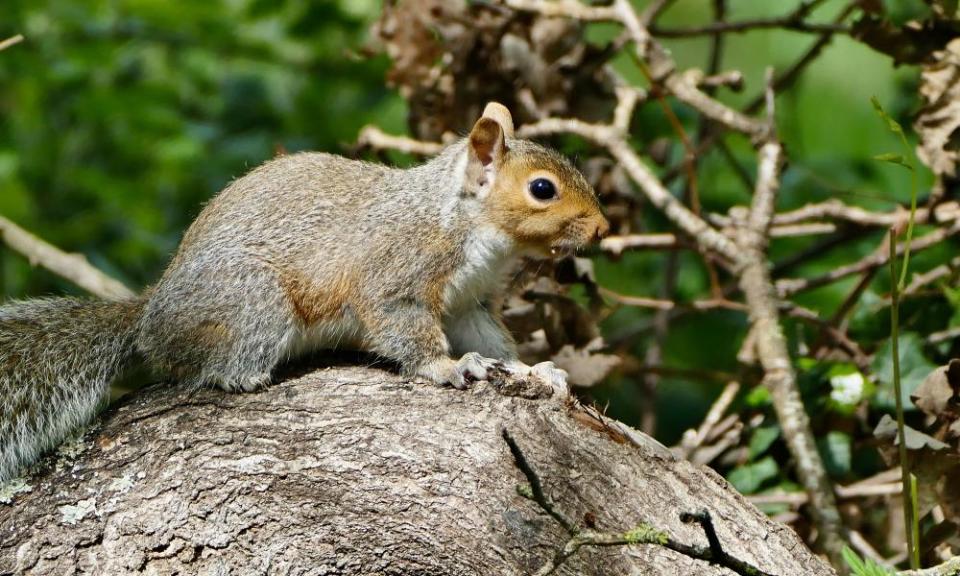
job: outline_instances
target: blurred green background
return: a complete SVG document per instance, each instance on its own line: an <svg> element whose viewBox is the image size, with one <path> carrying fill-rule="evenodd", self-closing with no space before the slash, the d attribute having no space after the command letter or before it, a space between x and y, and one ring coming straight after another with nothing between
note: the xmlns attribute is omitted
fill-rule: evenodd
<svg viewBox="0 0 960 576"><path fill-rule="evenodd" d="M208 199L228 182L282 150L345 151L363 124L374 123L393 133L405 130L405 102L383 84L388 62L384 56L364 56L368 29L381 7L376 0L208 0L4 0L0 38L22 32L28 40L0 54L0 213L65 250L83 253L97 266L138 289L158 278L184 230ZM886 209L909 198L909 177L904 170L872 160L872 155L897 150L898 143L872 110L868 99L874 95L907 126L916 106L916 67L894 68L890 59L839 35L787 94L778 99L778 123L791 162L783 177L782 209L835 197L845 202ZM747 322L743 314L711 311L673 324L665 344L664 365L735 372L735 355ZM815 40L811 35L775 29L728 35L721 68L743 70L747 87L741 94L720 91L719 98L740 105L757 95L766 66L787 67ZM659 437L672 443L686 426L696 425L723 382L669 377L661 381ZM625 293L655 297L663 284L665 254L639 252L617 263L598 261L600 283ZM6 299L78 291L74 287L0 247L0 294ZM749 191L714 151L703 159L700 187L704 208L720 212L749 199ZM874 250L880 240L879 232L836 249L815 262L789 272L791 276L821 272ZM597 392L599 397L612 400L611 414L635 422L637 383L627 378ZM663 27L689 26L710 21L710 1L678 0L660 22ZM688 300L704 294L708 282L699 258L687 252L681 258L678 292ZM681 67L706 67L709 38L666 41ZM728 19L782 14L794 8L795 2L728 1ZM857 279L804 294L799 302L829 315ZM658 107L650 104L638 112L644 142L661 136L676 139ZM650 323L650 312L623 309L604 324L612 337ZM743 167L754 172L754 153L745 138L727 139ZM886 325L866 308L857 329L882 339ZM772 248L775 262L816 240L777 241ZM840 3L829 0L816 10L813 20L826 21L837 12ZM674 107L692 134L697 120L687 108ZM943 252L916 259L918 270L943 258ZM609 38L613 31L601 26L590 29L591 39ZM640 80L630 62L618 62L625 75ZM635 342L640 358L649 339L642 337ZM923 173L921 191L929 186L929 175Z"/></svg>

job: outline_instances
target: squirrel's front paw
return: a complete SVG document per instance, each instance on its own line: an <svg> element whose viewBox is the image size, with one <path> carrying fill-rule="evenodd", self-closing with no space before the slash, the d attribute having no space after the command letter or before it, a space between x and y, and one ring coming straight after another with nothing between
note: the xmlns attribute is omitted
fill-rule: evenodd
<svg viewBox="0 0 960 576"><path fill-rule="evenodd" d="M440 384L449 384L458 389L463 389L467 387L470 381L486 380L491 369L497 365L497 360L486 358L477 353L466 353L458 360L447 358L441 358L425 364L417 371L417 375Z"/></svg>
<svg viewBox="0 0 960 576"><path fill-rule="evenodd" d="M550 386L560 398L564 398L570 394L569 387L567 381L568 373L564 370L556 367L554 363L549 361L542 362L532 366L527 365L519 361L512 361L505 364L505 370L509 373L521 378L533 377Z"/></svg>

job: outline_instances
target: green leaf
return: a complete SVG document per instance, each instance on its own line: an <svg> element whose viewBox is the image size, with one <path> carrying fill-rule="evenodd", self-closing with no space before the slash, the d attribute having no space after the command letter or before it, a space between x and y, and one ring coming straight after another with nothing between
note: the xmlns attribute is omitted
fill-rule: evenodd
<svg viewBox="0 0 960 576"><path fill-rule="evenodd" d="M777 425L758 427L751 436L749 443L749 459L754 460L765 452L780 435L780 429Z"/></svg>
<svg viewBox="0 0 960 576"><path fill-rule="evenodd" d="M916 410L910 396L923 381L937 366L925 357L923 349L923 340L918 334L911 332L902 332L899 341L902 398L905 410ZM892 351L891 341L887 339L879 348L871 365L878 381L877 393L874 399L874 404L878 407L884 409L893 409L895 402L893 388Z"/></svg>
<svg viewBox="0 0 960 576"><path fill-rule="evenodd" d="M886 113L876 96L871 96L871 102L876 112L887 124L890 130L898 134L904 134L900 124Z"/></svg>
<svg viewBox="0 0 960 576"><path fill-rule="evenodd" d="M770 391L765 386L757 386L750 391L745 398L745 403L752 408L758 408L770 405L771 401Z"/></svg>
<svg viewBox="0 0 960 576"><path fill-rule="evenodd" d="M892 153L885 153L883 154L874 155L873 159L876 160L893 164L899 165L913 172L914 168L904 155Z"/></svg>
<svg viewBox="0 0 960 576"><path fill-rule="evenodd" d="M730 472L728 479L738 491L744 494L756 493L764 483L776 477L779 472L778 464L769 456L755 463L743 465Z"/></svg>
<svg viewBox="0 0 960 576"><path fill-rule="evenodd" d="M944 296L952 309L953 313L948 323L949 328L960 326L960 287L954 288L945 283L943 283L940 287Z"/></svg>
<svg viewBox="0 0 960 576"><path fill-rule="evenodd" d="M862 559L850 547L845 545L841 552L844 560L856 576L862 576L865 571L865 565Z"/></svg>
<svg viewBox="0 0 960 576"><path fill-rule="evenodd" d="M818 440L817 444L828 472L832 475L837 476L842 476L850 473L851 469L852 455L852 442L849 435L841 432L833 431L828 433L825 437Z"/></svg>
<svg viewBox="0 0 960 576"><path fill-rule="evenodd" d="M861 559L859 555L848 546L844 546L842 553L843 558L855 576L890 576L895 573L881 566L871 559Z"/></svg>

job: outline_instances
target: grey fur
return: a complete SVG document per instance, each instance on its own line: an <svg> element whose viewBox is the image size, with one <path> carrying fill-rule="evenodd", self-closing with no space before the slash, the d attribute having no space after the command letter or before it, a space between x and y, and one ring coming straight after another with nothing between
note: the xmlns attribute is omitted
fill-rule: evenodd
<svg viewBox="0 0 960 576"><path fill-rule="evenodd" d="M518 252L491 220L475 188L464 184L471 151L463 140L424 165L403 170L313 152L275 158L232 183L207 205L186 233L178 251L159 282L140 301L111 304L71 299L34 300L0 306L0 480L6 479L93 416L108 395L110 381L136 349L157 372L198 385L215 384L229 390L251 390L266 384L278 362L308 350L333 347L367 349L399 362L405 373L463 386L465 373L483 378L491 357L516 362L515 344L490 306L503 290L502 278ZM532 143L510 140L510 149L540 158L538 166L568 173L575 170L559 156ZM453 361L451 351L465 357Z"/></svg>
<svg viewBox="0 0 960 576"><path fill-rule="evenodd" d="M133 352L133 328L140 305L137 301L110 303L67 298L56 298L10 303L0 307L0 481L10 478L26 463L32 462L44 451L58 444L71 432L89 421L108 398L110 383Z"/></svg>

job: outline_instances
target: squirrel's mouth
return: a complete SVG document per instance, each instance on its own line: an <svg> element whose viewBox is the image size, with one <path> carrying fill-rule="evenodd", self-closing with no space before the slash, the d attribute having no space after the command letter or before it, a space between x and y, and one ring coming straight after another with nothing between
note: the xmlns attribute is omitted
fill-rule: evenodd
<svg viewBox="0 0 960 576"><path fill-rule="evenodd" d="M552 258L560 258L572 255L578 251L581 247L581 244L577 242L569 241L564 240L550 245L549 249L549 253Z"/></svg>

